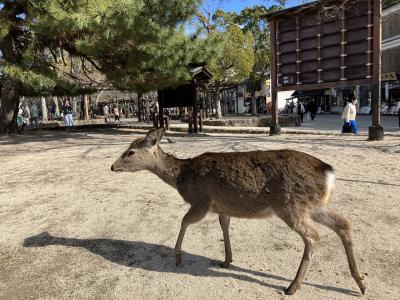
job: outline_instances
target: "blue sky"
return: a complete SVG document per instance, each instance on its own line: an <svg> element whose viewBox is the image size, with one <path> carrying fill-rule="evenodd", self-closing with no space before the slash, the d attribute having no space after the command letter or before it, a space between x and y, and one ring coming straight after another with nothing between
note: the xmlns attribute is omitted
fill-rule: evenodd
<svg viewBox="0 0 400 300"><path fill-rule="evenodd" d="M205 1L204 2L204 7L207 7L209 5L211 11L212 11L219 8L224 10L225 11L232 11L239 12L244 8L248 6L250 7L255 5L259 5L270 6L277 3L277 2L265 0L222 0L224 1L218 0L207 0ZM287 2L287 7L290 7L302 4L306 1L300 0L290 0L288 1Z"/></svg>
<svg viewBox="0 0 400 300"><path fill-rule="evenodd" d="M205 3L206 8L208 3L209 7L210 5L211 10L215 10L219 8L224 10L227 11L231 11L240 12L243 8L247 6L262 5L269 6L276 3L274 1L266 0L211 0L206 0ZM305 1L301 0L288 0L287 3L287 7L295 6L303 3ZM0 10L4 5L4 4L0 2Z"/></svg>

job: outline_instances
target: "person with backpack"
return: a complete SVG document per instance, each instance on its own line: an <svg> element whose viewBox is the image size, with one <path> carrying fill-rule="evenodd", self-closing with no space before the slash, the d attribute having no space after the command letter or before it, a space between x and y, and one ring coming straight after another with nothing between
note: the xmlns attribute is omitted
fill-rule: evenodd
<svg viewBox="0 0 400 300"><path fill-rule="evenodd" d="M352 95L343 112L342 117L345 123L342 130L342 133L354 133L356 136L359 132L356 120L356 105L358 100L357 99L355 95Z"/></svg>
<svg viewBox="0 0 400 300"><path fill-rule="evenodd" d="M318 107L316 102L315 99L312 99L308 106L308 111L310 112L311 116L311 120L314 121L318 110Z"/></svg>
<svg viewBox="0 0 400 300"><path fill-rule="evenodd" d="M304 106L302 101L299 101L297 107L297 113L300 117L301 121L302 124L303 122L305 110L305 106Z"/></svg>
<svg viewBox="0 0 400 300"><path fill-rule="evenodd" d="M38 107L36 103L34 103L31 107L30 111L31 119L31 123L33 127L38 127L39 111Z"/></svg>
<svg viewBox="0 0 400 300"><path fill-rule="evenodd" d="M28 126L28 120L26 117L27 114L24 109L21 103L20 102L17 116L17 128L18 132L21 132L25 130Z"/></svg>
<svg viewBox="0 0 400 300"><path fill-rule="evenodd" d="M66 99L63 104L63 108L64 120L65 125L69 127L73 126L72 109L72 107L68 99Z"/></svg>

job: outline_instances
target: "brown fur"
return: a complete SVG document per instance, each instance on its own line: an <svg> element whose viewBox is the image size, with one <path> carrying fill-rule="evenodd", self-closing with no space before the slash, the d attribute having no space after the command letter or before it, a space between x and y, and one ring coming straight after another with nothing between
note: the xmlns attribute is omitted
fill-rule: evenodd
<svg viewBox="0 0 400 300"><path fill-rule="evenodd" d="M358 270L353 248L350 222L327 207L327 201L331 196L331 186L327 185L328 174L334 174L331 166L308 154L292 150L284 150L222 153L206 153L191 159L181 160L165 153L158 145L164 133L163 129L149 131L146 137L134 141L129 148L112 166L112 171L136 171L147 169L158 175L163 180L178 190L182 197L191 207L182 220L181 228L175 248L177 266L181 263L182 258L181 249L183 238L188 225L198 222L209 212L218 213L225 244L225 260L221 265L227 268L232 261L232 254L229 237L229 225L230 217L249 218L264 218L274 213L302 237L305 244L304 255L295 279L286 291L287 294L294 294L301 286L313 252L319 240L319 235L312 221L320 223L330 228L338 234L345 248L351 272L361 291L366 292L362 276Z"/></svg>

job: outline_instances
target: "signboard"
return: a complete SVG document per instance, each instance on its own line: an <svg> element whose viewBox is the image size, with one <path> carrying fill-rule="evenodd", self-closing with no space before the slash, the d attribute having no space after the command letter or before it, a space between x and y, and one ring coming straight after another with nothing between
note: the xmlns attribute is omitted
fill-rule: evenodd
<svg viewBox="0 0 400 300"><path fill-rule="evenodd" d="M381 76L381 80L384 81L395 81L397 80L397 76L395 72L390 72L388 73L382 73Z"/></svg>
<svg viewBox="0 0 400 300"><path fill-rule="evenodd" d="M175 88L167 88L159 91L159 101L160 105L164 108L181 107L186 107L193 106L195 102L196 92L196 87L192 84L185 84L187 85L182 85Z"/></svg>

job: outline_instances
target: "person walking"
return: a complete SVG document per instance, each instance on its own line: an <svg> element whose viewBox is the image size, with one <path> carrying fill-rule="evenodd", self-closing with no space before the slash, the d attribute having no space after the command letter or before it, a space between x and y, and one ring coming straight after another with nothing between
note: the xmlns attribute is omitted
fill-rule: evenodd
<svg viewBox="0 0 400 300"><path fill-rule="evenodd" d="M354 134L357 135L359 131L358 128L356 120L356 105L358 101L355 95L352 95L350 100L347 104L343 111L342 118L347 126L349 126L354 130Z"/></svg>
<svg viewBox="0 0 400 300"><path fill-rule="evenodd" d="M315 118L318 110L318 107L316 102L313 98L309 104L308 109L310 112L311 116L311 120L314 121Z"/></svg>
<svg viewBox="0 0 400 300"><path fill-rule="evenodd" d="M106 103L105 106L103 108L103 113L105 121L105 123L108 123L109 119L109 109Z"/></svg>
<svg viewBox="0 0 400 300"><path fill-rule="evenodd" d="M302 124L304 120L303 120L304 118L305 108L302 101L299 101L297 107L297 113L300 117L301 121Z"/></svg>
<svg viewBox="0 0 400 300"><path fill-rule="evenodd" d="M21 132L27 128L28 124L28 122L24 115L25 115L24 108L23 109L21 102L19 105L17 116L17 128L18 132Z"/></svg>
<svg viewBox="0 0 400 300"><path fill-rule="evenodd" d="M69 127L73 126L72 109L72 107L68 99L66 99L63 104L63 108L64 120L65 125Z"/></svg>
<svg viewBox="0 0 400 300"><path fill-rule="evenodd" d="M114 110L114 115L115 121L119 121L120 117L120 115L119 110L117 106L115 106L113 112Z"/></svg>
<svg viewBox="0 0 400 300"><path fill-rule="evenodd" d="M36 103L34 103L31 107L30 111L31 119L31 123L34 128L38 127L39 111L38 107Z"/></svg>

